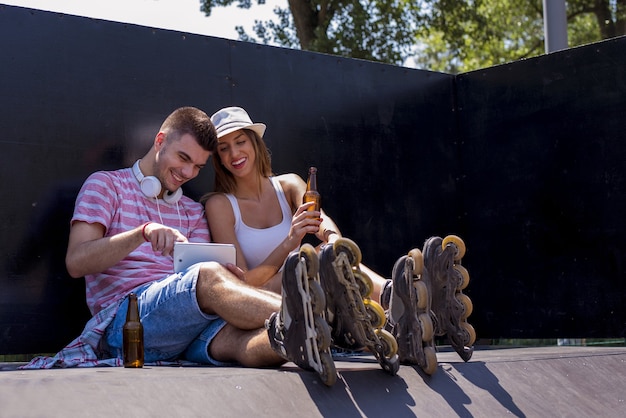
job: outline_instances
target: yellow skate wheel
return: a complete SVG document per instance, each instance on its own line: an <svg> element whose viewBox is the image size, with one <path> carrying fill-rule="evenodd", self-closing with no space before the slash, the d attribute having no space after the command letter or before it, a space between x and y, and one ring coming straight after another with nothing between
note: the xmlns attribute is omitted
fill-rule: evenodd
<svg viewBox="0 0 626 418"><path fill-rule="evenodd" d="M424 265L424 260L422 252L419 249L415 248L410 251L409 250L408 256L413 259L414 265L413 270L413 274L416 276L421 275L423 271Z"/></svg>
<svg viewBox="0 0 626 418"><path fill-rule="evenodd" d="M363 301L369 320L371 324L372 328L381 328L384 326L386 319L384 311L380 304L370 299L364 299Z"/></svg>
<svg viewBox="0 0 626 418"><path fill-rule="evenodd" d="M325 310L326 304L326 300L324 291L319 283L313 279L309 279L309 293L311 298L311 302L312 308L314 313L319 315Z"/></svg>
<svg viewBox="0 0 626 418"><path fill-rule="evenodd" d="M462 322L460 325L466 333L465 344L463 344L469 347L470 347L475 343L476 337L476 333L474 327L470 324L466 322Z"/></svg>
<svg viewBox="0 0 626 418"><path fill-rule="evenodd" d="M422 310L427 308L428 302L428 289L426 284L421 280L417 280L413 282L413 287L415 288L417 297L417 303L416 305L418 309Z"/></svg>
<svg viewBox="0 0 626 418"><path fill-rule="evenodd" d="M313 246L307 243L306 243L301 246L299 253L300 258L304 258L307 268L307 276L311 278L315 277L319 271L319 259L315 250Z"/></svg>
<svg viewBox="0 0 626 418"><path fill-rule="evenodd" d="M320 351L325 350L329 348L331 343L331 331L330 327L326 321L320 316L316 316L314 320L315 329L316 333L316 340Z"/></svg>
<svg viewBox="0 0 626 418"><path fill-rule="evenodd" d="M322 366L323 371L320 375L320 378L325 385L330 387L336 383L337 375L336 370L333 359L330 353L324 352L320 354L320 359Z"/></svg>
<svg viewBox="0 0 626 418"><path fill-rule="evenodd" d="M396 355L398 351L398 344L395 338L391 333L383 329L376 329L375 333L383 345L383 351L386 358L390 358Z"/></svg>
<svg viewBox="0 0 626 418"><path fill-rule="evenodd" d="M470 299L467 295L460 293L456 295L456 299L463 305L464 311L461 319L465 320L466 319L470 316L473 311L473 304Z"/></svg>
<svg viewBox="0 0 626 418"><path fill-rule="evenodd" d="M469 273L466 268L459 264L456 264L452 267L459 276L460 274L459 285L456 289L462 290L466 288L468 286L470 278L469 277Z"/></svg>
<svg viewBox="0 0 626 418"><path fill-rule="evenodd" d="M444 251L449 243L456 247L456 252L454 258L455 262L461 260L465 254L466 248L464 241L459 237L455 235L448 235L443 239L442 244L442 248Z"/></svg>
<svg viewBox="0 0 626 418"><path fill-rule="evenodd" d="M434 328L433 323L429 315L425 313L418 315L418 317L422 331L422 341L425 342L431 341L434 337Z"/></svg>
<svg viewBox="0 0 626 418"><path fill-rule="evenodd" d="M341 237L333 243L333 248L336 255L340 254L342 251L346 254L352 266L357 266L361 263L362 257L361 251L355 242L345 237Z"/></svg>
<svg viewBox="0 0 626 418"><path fill-rule="evenodd" d="M353 274L355 278L356 282L359 287L359 291L362 298L369 297L373 291L373 282L371 278L366 274L360 270L356 269L353 269Z"/></svg>
<svg viewBox="0 0 626 418"><path fill-rule="evenodd" d="M424 350L425 363L423 369L426 374L431 375L435 373L438 365L435 348L431 347L425 347Z"/></svg>

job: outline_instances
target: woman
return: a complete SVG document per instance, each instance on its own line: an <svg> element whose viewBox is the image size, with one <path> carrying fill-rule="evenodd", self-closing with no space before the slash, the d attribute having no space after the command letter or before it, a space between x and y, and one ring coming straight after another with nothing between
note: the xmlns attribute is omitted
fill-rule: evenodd
<svg viewBox="0 0 626 418"><path fill-rule="evenodd" d="M323 243L331 243L341 236L338 226L322 211L306 211L314 203L304 203L302 198L306 190L306 183L301 177L293 173L276 176L272 175L269 152L263 139L266 127L263 123L253 123L246 111L239 107L227 107L216 112L211 118L216 128L218 139L216 148L211 150L215 174L215 192L206 197L205 209L213 242L233 243L237 251L237 265L246 272L245 279L249 284L280 292L281 284L280 270L289 253L298 248L307 233L315 234ZM360 267L375 281L373 298L377 298L386 280L365 267Z"/></svg>

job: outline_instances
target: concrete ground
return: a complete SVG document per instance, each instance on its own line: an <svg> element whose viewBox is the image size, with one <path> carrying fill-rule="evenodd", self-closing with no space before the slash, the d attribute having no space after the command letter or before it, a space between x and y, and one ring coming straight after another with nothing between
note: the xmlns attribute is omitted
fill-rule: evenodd
<svg viewBox="0 0 626 418"><path fill-rule="evenodd" d="M418 367L402 366L395 377L382 371L373 356L337 357L338 381L333 387L323 386L314 373L301 370L291 363L277 369L218 368L210 367L145 367L141 369L109 368L34 370L17 370L18 363L0 363L0 417L99 417L103 416L146 417L389 417L421 416L426 417L626 417L626 347L571 347L503 348L478 347L467 364L446 346L438 352L439 366L434 376L426 376Z"/></svg>

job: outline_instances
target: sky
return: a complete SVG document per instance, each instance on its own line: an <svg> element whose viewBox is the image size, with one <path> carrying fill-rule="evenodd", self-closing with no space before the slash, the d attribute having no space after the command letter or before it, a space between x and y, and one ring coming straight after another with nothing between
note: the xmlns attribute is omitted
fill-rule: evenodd
<svg viewBox="0 0 626 418"><path fill-rule="evenodd" d="M75 15L174 30L190 33L213 36L229 39L239 39L235 29L237 25L243 26L249 35L255 35L252 29L255 20L270 20L276 18L272 10L277 6L287 8L287 0L267 0L265 5L257 5L256 0L252 0L253 6L249 9L241 9L235 5L215 8L210 17L206 17L200 10L200 0L0 0L0 4L4 4L51 11Z"/></svg>

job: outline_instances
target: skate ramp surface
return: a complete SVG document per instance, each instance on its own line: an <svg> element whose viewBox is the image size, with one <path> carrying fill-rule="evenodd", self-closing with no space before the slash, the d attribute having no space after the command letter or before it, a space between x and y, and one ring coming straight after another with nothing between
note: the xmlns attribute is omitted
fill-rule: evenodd
<svg viewBox="0 0 626 418"><path fill-rule="evenodd" d="M453 352L444 346L438 353L439 367L434 376L427 376L417 367L401 366L397 376L391 376L382 371L373 356L337 357L338 381L333 387L325 387L312 372L301 371L291 362L279 369L218 368L210 367L146 367L142 369L107 368L36 370L20 371L15 363L0 363L0 417L108 416L149 417L391 417L421 416L426 417L501 417L505 416L528 417L626 417L626 347L557 347L497 349L478 347L470 361L465 363Z"/></svg>

